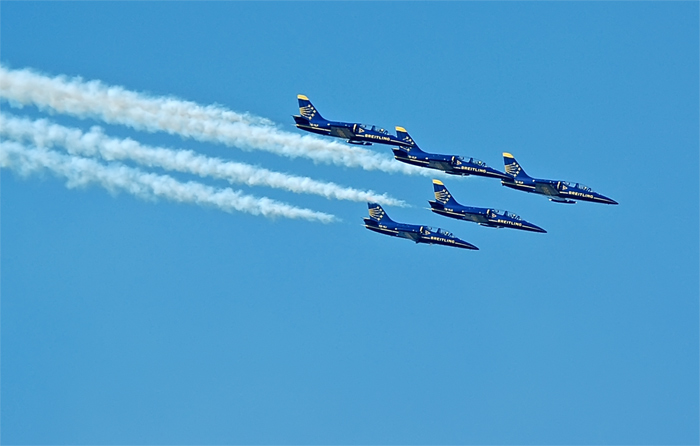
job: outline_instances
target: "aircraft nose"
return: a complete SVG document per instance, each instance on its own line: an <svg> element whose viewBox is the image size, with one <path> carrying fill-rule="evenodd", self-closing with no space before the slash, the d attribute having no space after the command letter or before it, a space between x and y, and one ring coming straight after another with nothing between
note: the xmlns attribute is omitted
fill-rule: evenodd
<svg viewBox="0 0 700 446"><path fill-rule="evenodd" d="M534 232L543 233L547 233L547 231L537 225L531 224L529 227L530 230Z"/></svg>
<svg viewBox="0 0 700 446"><path fill-rule="evenodd" d="M502 172L492 168L488 168L488 172L494 177L502 179L509 179L510 177L506 174Z"/></svg>
<svg viewBox="0 0 700 446"><path fill-rule="evenodd" d="M479 250L479 248L474 245L463 240L459 240L459 241L462 245L459 247L466 249L475 250Z"/></svg>
<svg viewBox="0 0 700 446"><path fill-rule="evenodd" d="M614 205L618 205L619 203L614 200L604 196L601 196L600 198L603 203L608 204Z"/></svg>

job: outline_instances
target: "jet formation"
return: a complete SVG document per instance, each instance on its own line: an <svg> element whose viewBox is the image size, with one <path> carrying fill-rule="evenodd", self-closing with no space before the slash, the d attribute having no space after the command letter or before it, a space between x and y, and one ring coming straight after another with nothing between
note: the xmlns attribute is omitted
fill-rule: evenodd
<svg viewBox="0 0 700 446"><path fill-rule="evenodd" d="M534 178L527 175L511 153L503 152L504 172L490 167L480 160L456 155L444 155L423 151L403 127L395 127L396 135L391 134L382 127L351 122L331 121L324 119L306 96L297 95L301 115L293 115L297 128L313 133L345 139L349 144L368 145L375 143L395 146L392 150L396 160L419 167L438 170L450 175L465 176L472 175L500 179L502 185L512 189L543 195L553 202L571 204L581 201L617 205L615 200L593 191L590 187L575 182ZM482 226L494 228L508 228L531 232L546 233L544 229L523 219L515 213L496 209L467 206L458 203L442 182L434 178L433 182L435 201L429 201L431 211L442 216L476 223ZM391 220L379 204L368 202L369 218L364 218L365 227L372 231L391 236L409 239L417 243L445 245L472 250L479 250L476 246L458 238L448 231L427 226L401 223Z"/></svg>

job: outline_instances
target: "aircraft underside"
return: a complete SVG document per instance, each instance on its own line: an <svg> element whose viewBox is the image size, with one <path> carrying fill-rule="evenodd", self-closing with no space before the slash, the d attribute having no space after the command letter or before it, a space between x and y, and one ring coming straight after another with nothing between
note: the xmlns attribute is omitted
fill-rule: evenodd
<svg viewBox="0 0 700 446"><path fill-rule="evenodd" d="M313 133L322 135L327 136L330 134L330 130L316 127L313 127L301 124L297 124L296 127L306 131L312 132Z"/></svg>

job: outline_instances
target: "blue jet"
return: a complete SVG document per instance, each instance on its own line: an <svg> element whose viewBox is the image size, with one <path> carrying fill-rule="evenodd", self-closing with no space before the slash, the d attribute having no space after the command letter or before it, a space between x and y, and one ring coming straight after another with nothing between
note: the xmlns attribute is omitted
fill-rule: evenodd
<svg viewBox="0 0 700 446"><path fill-rule="evenodd" d="M484 208L464 206L458 203L453 197L441 181L433 179L433 184L436 201L429 201L432 211L440 215L452 218L475 222L483 226L498 228L510 228L545 233L547 232L540 227L521 219L518 215L505 211L498 210L490 208Z"/></svg>
<svg viewBox="0 0 700 446"><path fill-rule="evenodd" d="M478 250L477 247L467 242L455 237L450 233L441 229L436 229L426 226L406 224L395 222L389 218L384 210L379 204L373 203L368 203L369 213L370 218L364 218L365 227L370 230L383 234L404 238L415 241L416 243L437 244L473 250Z"/></svg>
<svg viewBox="0 0 700 446"><path fill-rule="evenodd" d="M332 121L324 119L305 95L298 95L300 115L293 115L297 128L314 133L329 136L337 137L346 139L348 143L360 145L369 145L376 143L404 146L409 144L399 139L384 129L373 125Z"/></svg>
<svg viewBox="0 0 700 446"><path fill-rule="evenodd" d="M512 155L504 152L503 154L506 173L507 177L501 181L504 186L518 190L548 196L551 202L574 204L578 200L617 205L617 202L607 197L593 191L590 187L577 183L555 180L539 179L528 176Z"/></svg>
<svg viewBox="0 0 700 446"><path fill-rule="evenodd" d="M392 149L397 160L408 164L444 171L448 174L465 176L472 175L497 178L501 179L509 177L504 173L487 166L485 162L472 158L467 159L463 157L454 155L445 155L423 152L403 127L396 127L397 136L407 144L402 147Z"/></svg>

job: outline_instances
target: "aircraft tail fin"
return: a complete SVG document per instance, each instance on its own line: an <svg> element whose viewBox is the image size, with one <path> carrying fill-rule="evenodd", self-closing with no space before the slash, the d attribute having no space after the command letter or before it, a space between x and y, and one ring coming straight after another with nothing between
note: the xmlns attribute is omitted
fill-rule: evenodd
<svg viewBox="0 0 700 446"><path fill-rule="evenodd" d="M436 201L444 205L458 205L457 201L456 201L448 190L440 180L432 179Z"/></svg>
<svg viewBox="0 0 700 446"><path fill-rule="evenodd" d="M418 146L408 133L405 128L398 126L395 127L395 128L398 139L402 140L404 142L409 145L414 147L417 148Z"/></svg>
<svg viewBox="0 0 700 446"><path fill-rule="evenodd" d="M530 178L515 159L512 154L505 152L503 153L505 169L506 173L514 178Z"/></svg>
<svg viewBox="0 0 700 446"><path fill-rule="evenodd" d="M322 122L326 121L320 114L310 101L305 95L297 95L299 106L301 116L311 122Z"/></svg>
<svg viewBox="0 0 700 446"><path fill-rule="evenodd" d="M379 204L375 203L368 203L369 215L371 219L378 223L385 222L390 222L392 221L388 216L384 210Z"/></svg>

